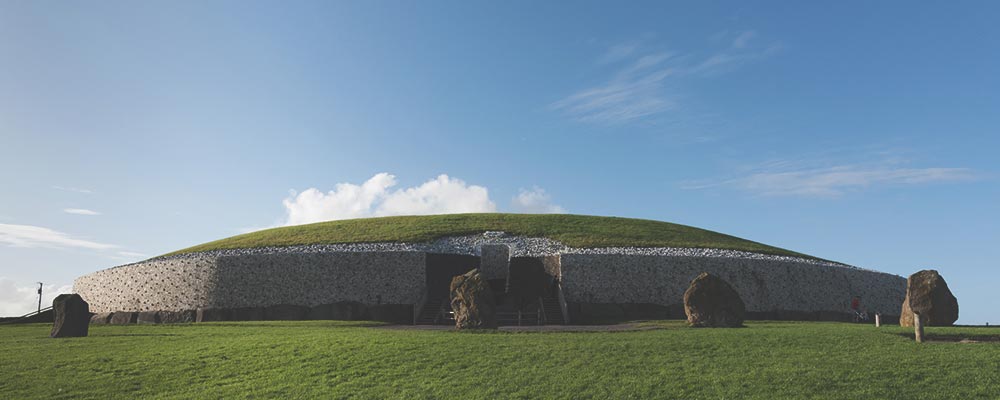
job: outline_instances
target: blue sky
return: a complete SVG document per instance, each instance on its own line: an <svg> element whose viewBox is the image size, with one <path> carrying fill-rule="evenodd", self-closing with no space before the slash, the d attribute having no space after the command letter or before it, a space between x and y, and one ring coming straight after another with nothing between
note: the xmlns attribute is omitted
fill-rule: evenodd
<svg viewBox="0 0 1000 400"><path fill-rule="evenodd" d="M33 307L32 283L42 281L54 293L82 274L254 229L342 217L463 211L560 212L649 218L693 225L864 267L906 276L924 267L940 270L960 300L962 324L1000 323L992 296L998 282L1000 191L997 182L1000 110L1000 26L994 22L1000 6L984 1L932 6L909 2L814 4L776 3L561 3L295 2L290 4L235 2L2 2L0 12L0 314L13 314Z"/></svg>

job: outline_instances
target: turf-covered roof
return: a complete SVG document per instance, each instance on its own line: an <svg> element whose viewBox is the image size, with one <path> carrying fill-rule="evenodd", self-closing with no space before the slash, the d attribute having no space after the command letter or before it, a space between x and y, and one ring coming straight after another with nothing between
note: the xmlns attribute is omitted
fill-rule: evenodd
<svg viewBox="0 0 1000 400"><path fill-rule="evenodd" d="M688 226L652 220L563 214L516 214L485 213L418 216L402 216L341 220L268 229L222 239L179 250L168 255L214 250L279 246L376 242L399 242L416 243L429 241L442 237L476 234L488 231L503 231L514 235L551 238L571 247L584 248L615 247L672 247L729 249L776 255L805 256L801 254L732 236Z"/></svg>

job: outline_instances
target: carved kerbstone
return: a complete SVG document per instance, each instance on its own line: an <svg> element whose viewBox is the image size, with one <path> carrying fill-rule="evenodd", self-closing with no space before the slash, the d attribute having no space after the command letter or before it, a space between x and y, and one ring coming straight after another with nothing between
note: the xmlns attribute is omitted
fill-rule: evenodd
<svg viewBox="0 0 1000 400"><path fill-rule="evenodd" d="M138 313L132 312L117 311L113 313L110 320L110 324L119 325L123 325L137 323Z"/></svg>
<svg viewBox="0 0 1000 400"><path fill-rule="evenodd" d="M451 283L450 289L451 307L455 314L456 329L497 329L496 307L494 295L488 283L475 268L463 275L455 276Z"/></svg>
<svg viewBox="0 0 1000 400"><path fill-rule="evenodd" d="M158 312L152 311L146 312L139 312L137 318L137 324L156 324L160 323L160 318Z"/></svg>
<svg viewBox="0 0 1000 400"><path fill-rule="evenodd" d="M203 322L231 321L231 311L227 309L213 308L200 308L196 310L196 322L200 323Z"/></svg>
<svg viewBox="0 0 1000 400"><path fill-rule="evenodd" d="M745 317L745 305L739 295L727 282L709 273L702 273L692 281L684 296L684 306L689 324L695 327L741 327Z"/></svg>
<svg viewBox="0 0 1000 400"><path fill-rule="evenodd" d="M90 324L109 324L113 313L97 313L92 316L90 320Z"/></svg>
<svg viewBox="0 0 1000 400"><path fill-rule="evenodd" d="M157 313L161 323L188 323L195 322L197 317L195 310L185 310L181 311L161 311Z"/></svg>

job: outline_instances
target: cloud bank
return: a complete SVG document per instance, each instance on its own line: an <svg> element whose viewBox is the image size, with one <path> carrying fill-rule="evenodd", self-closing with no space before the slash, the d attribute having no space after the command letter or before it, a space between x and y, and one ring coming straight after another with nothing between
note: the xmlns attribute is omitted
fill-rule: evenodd
<svg viewBox="0 0 1000 400"><path fill-rule="evenodd" d="M38 306L37 284L34 285L15 281L5 277L0 277L0 316L10 317L11 316L20 316L36 310ZM72 293L72 285L61 285L51 284L43 286L43 293L41 307L43 308L51 306L53 300L57 295L65 293Z"/></svg>
<svg viewBox="0 0 1000 400"><path fill-rule="evenodd" d="M333 190L324 192L316 188L310 188L300 192L293 192L283 202L286 212L286 219L282 225L287 226L333 220L400 215L425 215L459 213L497 212L496 203L490 198L488 189L483 186L469 184L460 179L444 174L413 187L393 189L397 184L396 176L388 173L378 173L361 184L347 183L336 184ZM512 212L529 213L564 213L564 208L551 203L551 198L542 188L534 187L530 190L523 189L511 201Z"/></svg>
<svg viewBox="0 0 1000 400"><path fill-rule="evenodd" d="M496 212L496 205L489 197L487 188L468 184L462 180L443 174L416 187L389 190L397 184L396 177L388 173L379 173L361 184L339 183L333 189L325 193L313 187L298 193L294 192L283 201L287 214L287 219L284 225L296 225L323 221L356 218L401 215L419 215L482 212Z"/></svg>

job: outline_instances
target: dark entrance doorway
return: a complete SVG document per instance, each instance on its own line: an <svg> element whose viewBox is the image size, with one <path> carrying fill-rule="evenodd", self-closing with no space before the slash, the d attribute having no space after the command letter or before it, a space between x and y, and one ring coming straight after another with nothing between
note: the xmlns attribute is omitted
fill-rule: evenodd
<svg viewBox="0 0 1000 400"><path fill-rule="evenodd" d="M440 254L428 253L426 256L426 277L427 299L445 298L449 298L450 285L451 281L454 276L461 275L479 267L480 263L480 258L472 255Z"/></svg>

